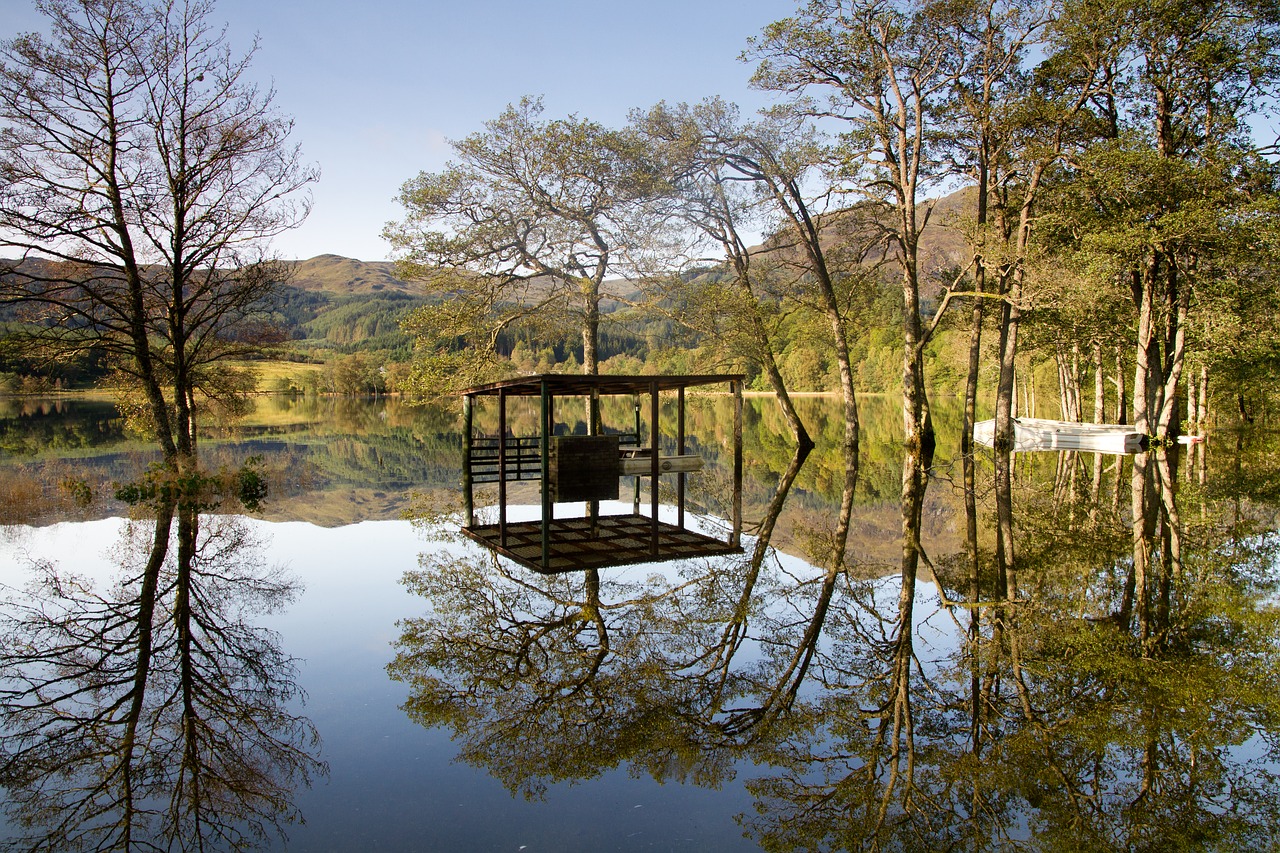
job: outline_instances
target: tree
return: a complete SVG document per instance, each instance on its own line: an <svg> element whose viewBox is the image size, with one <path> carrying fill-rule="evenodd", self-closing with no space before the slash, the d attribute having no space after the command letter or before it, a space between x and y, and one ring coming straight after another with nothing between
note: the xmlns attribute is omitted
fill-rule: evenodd
<svg viewBox="0 0 1280 853"><path fill-rule="evenodd" d="M921 194L949 170L932 120L951 92L964 64L942 32L944 4L814 0L794 16L771 24L751 46L761 61L753 80L758 87L792 94L791 112L802 117L835 119L844 123L841 150L847 172L859 191L884 207L880 223L893 245L901 271L904 327L903 393L906 444L931 448L933 440L923 373L923 350L932 331L921 322L919 240L930 213ZM815 90L826 96L819 103L808 96Z"/></svg>
<svg viewBox="0 0 1280 853"><path fill-rule="evenodd" d="M24 833L9 844L31 850L93 850L254 849L302 818L293 800L294 789L325 773L315 727L295 710L305 696L296 679L296 662L281 650L278 636L252 623L256 615L275 611L297 594L297 583L264 563L261 544L239 516L199 512L219 507L215 484L207 481L178 501L165 490L144 502L156 516L154 524L129 523L117 550L121 581L97 584L65 567L37 562L28 590L6 590L0 646L0 713L0 774L14 831ZM169 540L176 526L176 556Z"/></svg>
<svg viewBox="0 0 1280 853"><path fill-rule="evenodd" d="M584 374L599 372L599 329L604 280L619 269L632 224L627 222L646 184L632 138L577 116L545 121L541 99L525 98L485 125L486 130L451 144L457 159L439 173L424 172L404 184L399 199L406 217L383 231L399 256L401 276L423 279L431 289L449 298L444 304L417 311L408 324L419 340L448 360L450 346L464 340L468 349L464 362L495 358L499 335L523 324L558 330L572 323L581 329Z"/></svg>
<svg viewBox="0 0 1280 853"><path fill-rule="evenodd" d="M970 240L972 251L972 304L961 450L970 551L969 560L971 594L976 600L978 575L976 481L973 430L976 417L983 328L988 292L1006 302L1001 306L1001 365L1010 368L998 387L998 411L1005 416L997 422L997 431L1003 438L1011 415L1013 357L1016 353L1017 334L1009 335L1010 321L1015 324L1019 316L1014 299L1008 299L1012 285L1020 280L1022 251L1009 246L1013 235L1008 200L1017 187L1017 119L1030 76L1025 69L1025 56L1048 17L1048 4L1018 0L979 0L969 3L950 4L935 22L940 38L951 41L951 52L968 58L958 72L934 119L939 126L938 141L953 163L953 169L976 184L974 220ZM1001 568L1004 577L1012 563L1012 516L1002 526ZM1009 442L1000 441L998 487L1011 489ZM1011 508L1011 501L997 501L998 512ZM1034 194L1037 178L1025 184ZM1019 231L1019 239L1029 236L1029 231ZM957 285L963 273L952 278ZM979 617L971 623L976 632ZM1029 205L1020 212L1030 214Z"/></svg>
<svg viewBox="0 0 1280 853"><path fill-rule="evenodd" d="M855 183L854 191L867 200L857 208L864 226L882 232L900 269L903 316L902 403L907 462L903 465L902 493L903 587L914 582L921 550L918 537L925 484L924 471L931 463L935 441L924 378L924 350L948 305L950 290L930 325L922 317L919 243L931 211L921 195L950 171L935 123L937 114L952 96L966 65L947 35L949 4L925 2L892 3L881 0L812 0L794 16L771 24L752 47L761 61L753 80L756 85L793 96L786 112L802 118L835 120L844 126L839 149L844 176ZM816 91L823 96L819 103L810 95Z"/></svg>
<svg viewBox="0 0 1280 853"><path fill-rule="evenodd" d="M237 56L210 22L211 0L43 0L37 5L50 21L50 37L27 33L0 45L0 248L20 253L23 260L4 262L0 301L22 303L32 344L52 351L102 347L141 389L153 432L171 469L194 470L197 399L238 390L218 363L246 354L271 337L261 311L281 273L265 255L268 239L299 224L310 210L306 187L318 177L289 142L291 121L274 110L274 92L259 89L247 79L253 52Z"/></svg>
<svg viewBox="0 0 1280 853"><path fill-rule="evenodd" d="M809 450L813 444L795 409L778 363L778 327L786 312L770 283L771 257L750 247L748 233L766 222L767 210L745 174L735 166L735 156L745 145L746 129L740 126L737 109L717 98L694 106L661 104L632 116L633 123L662 163L667 186L658 201L665 221L672 224L676 233L668 242L679 250L656 260L652 282L670 281L670 288L656 287L655 300L678 306L674 320L720 342L730 356L743 356L763 372L783 411L797 444ZM692 271L670 269L673 257L687 258ZM722 262L723 270L706 271L707 262ZM701 257L709 249L712 258Z"/></svg>
<svg viewBox="0 0 1280 853"><path fill-rule="evenodd" d="M827 164L829 151L810 127L794 128L776 117L754 122L740 123L736 109L713 98L693 107L659 105L639 119L646 139L654 139L667 169L669 206L662 208L663 220L677 219L695 230L694 244L705 240L724 253L730 287L717 289L713 310L729 307L734 338L746 344L747 355L764 369L797 443L797 455L775 492L775 501L783 500L813 444L788 395L773 344L780 307L800 305L826 320L838 371L843 413L844 497L827 564L831 568L843 566L857 478L860 428L853 361L850 353L851 297L876 271L870 259L883 252L877 229L867 227L859 209L822 216L828 192L820 192L816 201L806 190ZM749 251L739 230L754 216L777 225L764 251ZM769 530L760 537L767 546ZM837 238L843 246L833 250Z"/></svg>
<svg viewBox="0 0 1280 853"><path fill-rule="evenodd" d="M1274 49L1280 30L1280 21L1273 7L1249 2L1131 2L1067 4L1055 29L1054 58L1061 68L1082 68L1104 83L1091 103L1099 119L1096 137L1066 161L1051 235L1062 238L1057 246L1062 264L1088 270L1095 288L1115 290L1132 304L1128 321L1134 340L1133 424L1162 442L1174 440L1182 428L1179 396L1194 311L1201 302L1224 304L1214 292L1243 280L1232 273L1246 263L1268 264L1274 243L1277 173L1264 155L1274 147L1255 144L1248 123L1274 95L1280 72ZM1160 600L1179 571L1181 523L1172 505L1177 465L1162 464L1162 451L1136 456L1132 471L1133 554L1120 621L1127 624L1135 609L1144 643L1153 624L1144 605L1150 595ZM1115 24L1102 51L1079 51L1079 44L1094 45L1100 13ZM1164 540L1154 550L1150 543L1159 529Z"/></svg>
<svg viewBox="0 0 1280 853"><path fill-rule="evenodd" d="M1249 3L1152 2L1134 0L1109 7L1122 32L1106 58L1109 97L1102 110L1108 131L1070 161L1061 211L1068 223L1073 247L1081 250L1069 263L1091 263L1099 287L1116 287L1132 299L1135 334L1134 424L1141 430L1164 438L1178 432L1176 397L1186 357L1188 319L1200 291L1211 297L1222 264L1233 265L1235 258L1258 256L1271 241L1276 175L1262 156L1268 149L1253 141L1248 122L1274 93L1280 70L1272 47L1280 36L1280 20L1273 9ZM1070 5L1060 29L1068 34L1091 27L1092 4Z"/></svg>

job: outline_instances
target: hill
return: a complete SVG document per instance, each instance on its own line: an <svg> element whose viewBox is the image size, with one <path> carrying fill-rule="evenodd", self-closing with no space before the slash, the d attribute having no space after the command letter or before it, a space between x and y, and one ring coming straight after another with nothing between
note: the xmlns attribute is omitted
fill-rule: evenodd
<svg viewBox="0 0 1280 853"><path fill-rule="evenodd" d="M310 259L286 262L292 272L288 284L302 291L326 293L341 297L362 294L381 294L394 293L416 296L423 295L421 286L395 277L394 262L386 261L367 262L331 254L324 254Z"/></svg>
<svg viewBox="0 0 1280 853"><path fill-rule="evenodd" d="M976 187L964 187L940 198L921 200L918 207L919 215L928 217L919 240L919 269L922 285L926 291L936 290L936 284L929 281L939 271L965 267L971 256L966 240L964 228L966 220L972 218L976 209ZM865 202L850 207L826 212L818 216L823 250L838 267L842 247L848 245L859 246L869 241L881 240L880 249L869 252L864 258L864 263L877 264L893 258L897 251L885 237L897 224L890 219L893 213ZM788 262L803 265L806 261L800 248L787 245L791 238L784 232L766 238L764 242L749 249L753 255L777 252ZM896 279L898 271L896 265L885 272L888 277Z"/></svg>
<svg viewBox="0 0 1280 853"><path fill-rule="evenodd" d="M296 357L319 363L354 353L377 353L379 360L404 361L410 357L413 344L400 325L413 309L430 304L440 296L428 294L423 284L398 278L393 261L363 261L327 253L304 260L284 261L287 272L267 312L286 340L284 349ZM684 335L670 318L647 317L628 308L644 298L633 281L613 280L606 282L603 309L613 320L602 333L601 357L623 354L645 362L652 354L654 342L664 342L666 347L696 346L697 340ZM932 274L939 270L963 268L967 258L962 222L973 206L973 190L969 187L932 202L933 212L921 240L921 270L926 301L935 298L941 284ZM824 242L831 251L850 238L842 220L856 220L852 209L827 213ZM523 341L524 348L539 351L552 347L560 360L577 347L577 335L567 329L562 341ZM56 277L60 263L33 257L16 265L16 270L39 277ZM38 364L12 358L5 360L0 352L0 373L24 374L44 371ZM780 246L776 236L751 249L753 253L781 252L785 255L799 254L796 248ZM21 303L0 306L0 323L24 320ZM884 270L889 303L896 276L893 266ZM527 290L535 296L544 290L535 279ZM75 382L88 368L60 378ZM516 347L515 336L501 344L504 349ZM702 275L716 275L717 271L704 269ZM885 260L882 255L868 259L872 262Z"/></svg>

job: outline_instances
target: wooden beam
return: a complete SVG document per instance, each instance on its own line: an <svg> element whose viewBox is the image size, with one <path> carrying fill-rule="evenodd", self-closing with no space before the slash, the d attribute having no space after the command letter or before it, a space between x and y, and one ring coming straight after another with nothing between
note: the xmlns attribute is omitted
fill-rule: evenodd
<svg viewBox="0 0 1280 853"><path fill-rule="evenodd" d="M463 473L464 501L464 517L469 528L475 526L474 503L472 471L472 436L473 414L473 397L465 395L464 400L463 454L464 458Z"/></svg>
<svg viewBox="0 0 1280 853"><path fill-rule="evenodd" d="M650 409L650 438L651 452L650 461L651 519L651 555L656 558L659 552L659 484L660 462L659 458L660 446L659 420L660 412L659 383L655 380L650 385L651 404Z"/></svg>
<svg viewBox="0 0 1280 853"><path fill-rule="evenodd" d="M700 471L704 467L705 461L699 455L668 456L659 456L659 473L683 473ZM648 476L652 469L652 460L648 457L627 457L621 459L619 463L619 474L624 475Z"/></svg>

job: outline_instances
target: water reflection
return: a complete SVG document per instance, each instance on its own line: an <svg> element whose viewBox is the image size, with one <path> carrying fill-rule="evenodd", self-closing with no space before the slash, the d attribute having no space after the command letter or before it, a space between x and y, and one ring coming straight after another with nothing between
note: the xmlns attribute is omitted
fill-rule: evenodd
<svg viewBox="0 0 1280 853"><path fill-rule="evenodd" d="M149 517L128 522L113 552L116 574L103 582L49 562L32 562L26 587L6 589L0 636L0 780L8 794L8 812L19 834L10 844L31 850L244 849L262 845L300 817L293 805L294 790L325 770L316 756L319 737L309 721L293 709L300 697L293 660L281 651L277 636L254 625L255 617L281 608L297 594L296 582L262 563L262 547L241 516L198 514L195 501L161 490Z"/></svg>
<svg viewBox="0 0 1280 853"><path fill-rule="evenodd" d="M772 408L755 399L747 404L748 552L736 558L543 577L458 545L431 544L408 585L418 598L401 600L389 554L394 521L334 538L301 524L289 529L314 592L326 582L319 550L332 551L338 592L291 613L288 631L325 637L303 648L335 770L334 786L303 794L297 788L317 772L311 724L296 715L292 661L252 623L292 588L265 568L240 519L206 516L136 519L115 553L121 572L111 585L40 571L32 588L6 596L4 719L16 723L0 754L26 847L117 846L124 833L176 848L198 830L212 849L271 835L295 813L288 791L316 819L294 842L348 832L352 848L376 830L381 846L510 846L553 838L562 849L640 846L630 828L677 845L693 823L705 829L697 843L731 849L741 831L763 849L1267 849L1277 844L1280 686L1274 561L1280 489L1274 452L1257 434L1215 435L1213 443L1133 460L1082 453L1010 456L1008 495L997 489L994 456L955 454L944 409L935 410L942 444L932 468L901 456L894 403L867 402L845 554L835 556L848 473L838 420L817 401L798 401L818 446L800 454ZM451 414L432 421L370 406L306 436L323 450L322 471L374 481L403 464L407 480L457 483ZM261 415L253 441L293 443L306 400ZM712 397L692 408L703 448L714 449L720 403ZM710 465L697 501L715 515L725 496ZM194 571L183 580L179 544L189 534ZM389 638L398 638L390 683L382 676ZM488 776L536 802L513 802ZM651 778L714 790L659 789ZM455 743L408 720L458 734ZM219 693L223 677L245 689ZM346 441L365 428L371 441Z"/></svg>
<svg viewBox="0 0 1280 853"><path fill-rule="evenodd" d="M928 489L947 489L948 474L907 455L902 464L902 562L893 572L865 578L856 541L839 563L828 563L841 526L838 512L809 538L816 546L805 562L769 548L768 538L796 474L789 465L751 553L741 558L687 563L662 572L611 571L543 578L479 552L428 552L408 585L431 604L427 614L403 621L391 674L411 687L405 710L416 723L453 729L464 761L489 771L513 792L543 797L555 781L592 779L622 765L635 774L711 787L741 779L756 802L737 819L749 838L770 850L993 849L1269 849L1280 824L1280 638L1272 508L1215 493L1201 449L1185 483L1172 448L1122 460L1080 453L1006 459L1009 489L997 488L999 460L972 457L966 536L953 552L921 536Z"/></svg>

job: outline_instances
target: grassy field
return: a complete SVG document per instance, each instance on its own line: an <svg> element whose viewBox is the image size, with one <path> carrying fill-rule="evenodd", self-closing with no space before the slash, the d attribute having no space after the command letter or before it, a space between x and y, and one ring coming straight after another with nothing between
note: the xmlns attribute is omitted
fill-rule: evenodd
<svg viewBox="0 0 1280 853"><path fill-rule="evenodd" d="M295 387L301 387L303 377L312 372L320 371L323 366L315 364L285 361L255 361L251 362L232 362L229 366L253 371L257 378L256 387L257 391L281 391L282 380L292 382Z"/></svg>

